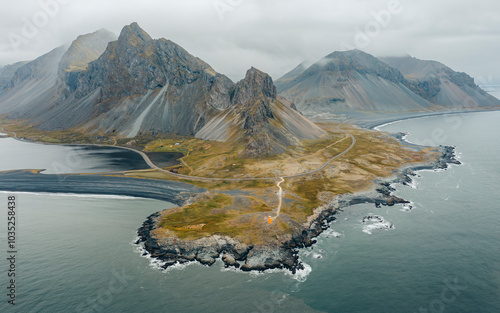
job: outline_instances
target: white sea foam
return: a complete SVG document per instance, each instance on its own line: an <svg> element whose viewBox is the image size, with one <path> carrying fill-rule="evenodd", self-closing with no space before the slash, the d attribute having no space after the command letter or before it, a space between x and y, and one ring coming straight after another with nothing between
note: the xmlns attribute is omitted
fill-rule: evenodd
<svg viewBox="0 0 500 313"><path fill-rule="evenodd" d="M418 183L415 179L411 179L411 181L406 183L406 185L413 189L418 189Z"/></svg>
<svg viewBox="0 0 500 313"><path fill-rule="evenodd" d="M314 253L312 256L313 258L318 259L322 259L323 257L323 255L318 253Z"/></svg>
<svg viewBox="0 0 500 313"><path fill-rule="evenodd" d="M308 276L312 271L312 270L311 266L304 262L302 262L304 269L300 270L297 271L296 274L292 274L288 271L287 275L289 275L296 280L300 282L304 282L306 281Z"/></svg>
<svg viewBox="0 0 500 313"><path fill-rule="evenodd" d="M389 125L399 122L401 120L396 120L398 121L394 121L382 124L375 127L374 126L374 130L381 131L381 127L382 128Z"/></svg>
<svg viewBox="0 0 500 313"><path fill-rule="evenodd" d="M438 169L419 169L415 171L418 172L431 172L435 173L442 172L446 171L446 169L436 168Z"/></svg>
<svg viewBox="0 0 500 313"><path fill-rule="evenodd" d="M243 274L248 275L255 278L258 277L270 277L269 274L273 274L278 273L291 277L291 278L300 282L305 282L308 276L312 270L311 266L304 262L299 258L299 260L305 269L297 270L295 274L291 273L288 269L267 269L263 271L251 271L247 272L233 267L227 267L229 268L224 267L222 262L219 262L222 264L221 269L222 272L231 272Z"/></svg>
<svg viewBox="0 0 500 313"><path fill-rule="evenodd" d="M400 211L405 212L409 212L413 210L414 206L413 202L410 201L410 203L405 203L401 205L403 207L400 210Z"/></svg>
<svg viewBox="0 0 500 313"><path fill-rule="evenodd" d="M62 193L40 192L30 192L10 191L0 191L0 194L15 194L38 195L44 196L61 197L71 197L84 198L107 199L122 199L126 200L137 199L145 199L147 198L129 196L115 195L93 194L88 194L66 193Z"/></svg>
<svg viewBox="0 0 500 313"><path fill-rule="evenodd" d="M219 256L214 265L219 264L221 265L221 272L231 272L240 273L256 277L259 276L263 276L274 273L282 273L300 282L306 281L307 277L313 269L306 263L302 262L299 257L299 262L301 262L305 269L297 270L295 274L292 274L288 269L268 269L264 271L252 271L248 272L232 267L225 267L221 256ZM181 264L177 263L166 268L164 268L166 262L153 257L151 255L144 247L144 242L136 243L140 238L138 235L137 237L129 243L134 247L134 252L149 260L151 268L167 273L173 270L182 270L191 265L207 266L195 261L193 261Z"/></svg>
<svg viewBox="0 0 500 313"><path fill-rule="evenodd" d="M373 230L382 229L387 230L394 229L394 225L388 221L385 220L383 216L375 215L374 215L370 213L367 217L366 215L361 222L364 224L363 228L363 232L367 234L371 235Z"/></svg>
<svg viewBox="0 0 500 313"><path fill-rule="evenodd" d="M181 270L185 269L188 265L200 264L196 261L193 261L181 264L177 263L170 266L165 269L166 262L153 257L151 255L144 247L144 242L136 243L140 238L138 235L130 244L134 247L134 252L138 253L142 257L148 259L150 263L149 266L154 269L165 273L169 272L173 270Z"/></svg>
<svg viewBox="0 0 500 313"><path fill-rule="evenodd" d="M327 229L321 234L326 238L339 238L343 236L343 234L335 231L332 229Z"/></svg>

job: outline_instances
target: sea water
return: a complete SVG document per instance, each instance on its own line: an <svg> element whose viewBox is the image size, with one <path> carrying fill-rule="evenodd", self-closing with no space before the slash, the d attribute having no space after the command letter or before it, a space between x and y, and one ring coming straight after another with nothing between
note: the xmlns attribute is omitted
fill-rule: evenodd
<svg viewBox="0 0 500 313"><path fill-rule="evenodd" d="M500 111L457 115L445 115L403 121L384 126L383 131L408 132L407 141L428 145L455 145L462 166L453 165L444 172L420 171L415 179L414 187L397 186L396 195L411 201L411 206L377 207L367 204L345 208L312 248L304 249L299 254L307 269L297 276L280 271L257 274L224 269L220 261L210 267L193 264L161 272L134 242L137 229L150 213L174 206L162 201L127 197L70 195L2 192L0 196L0 236L0 282L2 290L7 290L6 232L7 196L16 195L18 208L17 303L15 308L8 306L6 292L0 294L0 312L361 312L500 312L500 306L500 205L500 144Z"/></svg>

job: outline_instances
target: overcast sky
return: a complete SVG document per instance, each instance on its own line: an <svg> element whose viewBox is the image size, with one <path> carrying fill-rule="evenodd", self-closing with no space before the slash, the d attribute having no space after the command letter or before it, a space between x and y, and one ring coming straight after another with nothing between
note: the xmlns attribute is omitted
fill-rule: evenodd
<svg viewBox="0 0 500 313"><path fill-rule="evenodd" d="M123 26L135 21L154 38L164 37L178 43L191 53L209 63L214 69L236 81L242 78L249 67L254 66L268 73L276 79L303 61L315 61L334 51L357 48L377 56L401 55L408 54L418 58L437 60L458 71L464 71L476 78L476 83L500 82L500 1L493 0L305 0L71 0L22 0L18 1L2 1L0 13L0 65L33 59L60 45L69 43L79 35L105 28L118 34Z"/></svg>

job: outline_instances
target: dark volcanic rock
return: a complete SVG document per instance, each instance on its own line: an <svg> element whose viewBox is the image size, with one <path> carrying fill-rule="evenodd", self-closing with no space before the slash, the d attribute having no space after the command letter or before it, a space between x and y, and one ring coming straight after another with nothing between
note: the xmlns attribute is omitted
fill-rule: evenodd
<svg viewBox="0 0 500 313"><path fill-rule="evenodd" d="M239 268L240 266L240 265L236 260L232 254L226 252L222 257L222 261L223 261L226 267L234 267Z"/></svg>
<svg viewBox="0 0 500 313"><path fill-rule="evenodd" d="M265 98L271 101L275 99L277 95L276 87L275 87L271 77L253 67L247 71L245 78L236 84L236 85L232 99L233 103L240 104L245 104L256 101L254 99Z"/></svg>
<svg viewBox="0 0 500 313"><path fill-rule="evenodd" d="M294 105L281 97L277 96L276 89L270 76L252 67L247 72L245 78L237 83L231 94L231 107L219 114L206 124L195 136L208 140L231 141L238 142L245 146L240 156L254 158L286 152L287 147L301 145L302 140L307 139L312 140L321 137L325 132L301 115L296 109Z"/></svg>
<svg viewBox="0 0 500 313"><path fill-rule="evenodd" d="M446 169L448 166L448 164L452 164L459 165L462 163L456 158L455 149L455 147L451 146L440 146L442 154L439 160L435 166L434 168L439 169Z"/></svg>

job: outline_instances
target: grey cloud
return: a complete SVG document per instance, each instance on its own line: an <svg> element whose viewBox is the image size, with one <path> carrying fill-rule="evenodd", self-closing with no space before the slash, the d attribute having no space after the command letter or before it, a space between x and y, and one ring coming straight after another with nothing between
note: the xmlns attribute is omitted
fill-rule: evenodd
<svg viewBox="0 0 500 313"><path fill-rule="evenodd" d="M422 59L432 59L442 62L459 71L464 71L475 77L489 77L493 80L500 81L500 60L497 55L500 50L500 3L495 0L478 0L473 2L462 0L423 1L400 0L403 11L390 17L390 23L375 28L377 21L373 14L388 10L388 6L393 0L354 1L350 0L277 0L273 1L257 0L197 0L183 1L147 0L143 1L121 0L64 0L57 13L38 31L37 35L21 44L15 52L9 40L9 34L20 33L25 18L30 19L43 9L39 3L51 3L62 0L31 0L19 2L10 1L0 9L0 65L7 64L26 59L32 59L60 45L69 43L80 34L105 28L117 33L126 24L136 21L154 38L163 37L171 39L234 80L240 80L249 66L255 66L277 78L304 60L316 60L346 46L356 46L356 36L370 30L369 43L360 48L369 53L380 56L409 54Z"/></svg>

